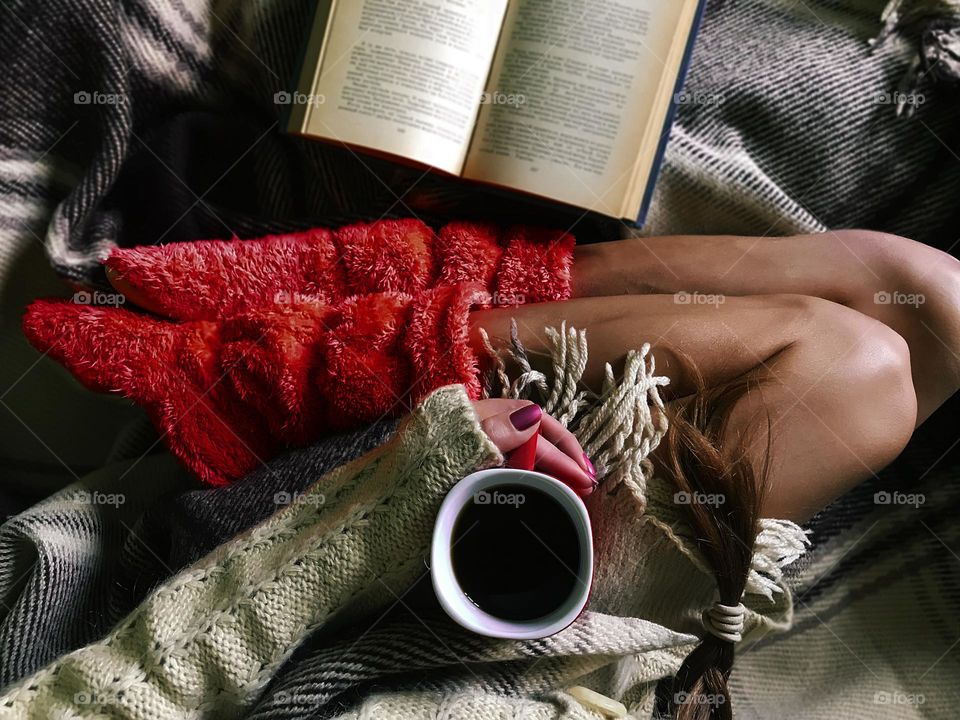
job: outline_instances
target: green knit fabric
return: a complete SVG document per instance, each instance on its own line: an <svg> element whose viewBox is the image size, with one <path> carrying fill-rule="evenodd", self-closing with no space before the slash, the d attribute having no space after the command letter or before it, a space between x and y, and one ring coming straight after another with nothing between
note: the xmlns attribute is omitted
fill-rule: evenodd
<svg viewBox="0 0 960 720"><path fill-rule="evenodd" d="M503 458L484 433L461 385L436 390L415 410L392 441L377 450L324 476L296 503L220 548L152 593L136 611L102 641L73 652L9 689L0 700L0 718L31 718L108 716L113 718L234 717L255 700L278 667L310 631L337 615L337 620L388 605L394 597L388 588L408 585L422 570L437 510L448 489L469 472L499 463Z"/></svg>

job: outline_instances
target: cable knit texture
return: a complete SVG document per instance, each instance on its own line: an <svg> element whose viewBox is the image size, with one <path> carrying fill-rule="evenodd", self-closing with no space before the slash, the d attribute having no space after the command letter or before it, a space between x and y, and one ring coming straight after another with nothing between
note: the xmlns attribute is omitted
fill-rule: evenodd
<svg viewBox="0 0 960 720"><path fill-rule="evenodd" d="M195 716L226 717L253 700L307 632L337 615L344 620L361 594L375 607L393 598L378 578L390 578L390 584L408 584L427 554L434 516L447 490L467 472L499 463L503 458L482 431L463 387L451 386L434 391L412 414L393 440L373 452L326 475L292 505L216 551L156 590L141 606L102 641L73 652L9 690L0 701L0 718L83 717L96 711L114 717L151 719Z"/></svg>
<svg viewBox="0 0 960 720"><path fill-rule="evenodd" d="M573 236L557 231L519 227L500 232L495 226L462 222L443 227L438 236L419 220L400 220L252 240L197 242L115 251L107 261L108 270L124 282L139 301L168 315L172 322L122 308L43 299L30 305L24 320L25 335L39 349L64 364L83 383L96 391L120 393L142 405L176 456L204 483L222 486L250 472L284 448L302 446L328 432L352 429L387 415L399 416L437 387L460 382L474 399L480 392L477 363L468 341L470 308L491 303L508 306L569 297Z"/></svg>

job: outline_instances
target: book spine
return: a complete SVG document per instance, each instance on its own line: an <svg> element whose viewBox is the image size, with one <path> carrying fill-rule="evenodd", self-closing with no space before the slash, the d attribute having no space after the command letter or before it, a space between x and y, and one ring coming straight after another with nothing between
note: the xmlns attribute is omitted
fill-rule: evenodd
<svg viewBox="0 0 960 720"><path fill-rule="evenodd" d="M329 33L333 24L333 18L339 0L319 0L315 14L312 28L302 56L301 69L294 86L301 96L313 94L323 66ZM299 134L307 134L310 112L313 107L313 102L298 102L286 92L286 97L291 100L288 110L289 114L285 124L288 132Z"/></svg>
<svg viewBox="0 0 960 720"><path fill-rule="evenodd" d="M682 92L686 79L693 51L702 23L708 0L700 0L675 85L673 97L664 125L641 205L640 212L635 224L636 228L642 228L647 220L654 191L663 163L678 105L678 97Z"/></svg>

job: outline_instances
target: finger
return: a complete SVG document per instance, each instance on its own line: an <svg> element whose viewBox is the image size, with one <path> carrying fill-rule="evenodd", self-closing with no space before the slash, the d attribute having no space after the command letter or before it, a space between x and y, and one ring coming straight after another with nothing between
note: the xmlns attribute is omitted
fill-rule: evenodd
<svg viewBox="0 0 960 720"><path fill-rule="evenodd" d="M557 479L566 484L581 496L589 495L595 487L595 480L580 467L581 466L547 439L541 437L537 446L537 452L536 469Z"/></svg>
<svg viewBox="0 0 960 720"><path fill-rule="evenodd" d="M532 404L530 400L518 399L494 398L473 401L473 405L475 410L482 421L486 419L502 413L507 413Z"/></svg>
<svg viewBox="0 0 960 720"><path fill-rule="evenodd" d="M596 475L596 470L574 434L566 428L557 420L545 413L541 425L541 434L560 450L572 459L592 480Z"/></svg>
<svg viewBox="0 0 960 720"><path fill-rule="evenodd" d="M505 454L514 450L524 443L538 431L541 419L543 415L540 407L527 401L521 407L496 414L481 420L481 426L484 431L501 452Z"/></svg>

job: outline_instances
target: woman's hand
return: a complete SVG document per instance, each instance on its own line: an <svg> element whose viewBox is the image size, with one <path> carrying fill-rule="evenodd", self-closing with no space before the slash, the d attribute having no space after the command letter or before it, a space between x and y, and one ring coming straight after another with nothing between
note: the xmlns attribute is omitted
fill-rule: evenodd
<svg viewBox="0 0 960 720"><path fill-rule="evenodd" d="M596 486L596 474L592 464L574 435L553 417L542 412L539 406L527 400L495 399L474 401L475 409L480 418L483 429L500 451L506 455L520 446L539 430L541 437L537 444L536 469L565 483L583 497L589 495Z"/></svg>

